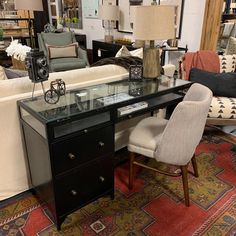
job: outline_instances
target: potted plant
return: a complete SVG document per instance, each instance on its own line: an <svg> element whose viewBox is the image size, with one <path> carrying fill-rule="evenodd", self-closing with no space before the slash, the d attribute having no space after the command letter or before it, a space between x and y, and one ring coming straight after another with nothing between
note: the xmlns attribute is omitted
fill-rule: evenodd
<svg viewBox="0 0 236 236"><path fill-rule="evenodd" d="M3 28L0 27L0 48L3 48L5 46L3 38L3 32L4 34Z"/></svg>

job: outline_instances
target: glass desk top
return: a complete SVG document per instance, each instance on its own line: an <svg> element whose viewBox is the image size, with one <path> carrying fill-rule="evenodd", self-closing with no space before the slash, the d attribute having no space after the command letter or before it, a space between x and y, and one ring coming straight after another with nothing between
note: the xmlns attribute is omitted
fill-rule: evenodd
<svg viewBox="0 0 236 236"><path fill-rule="evenodd" d="M74 90L67 91L65 95L60 97L59 101L55 104L49 104L44 101L44 96L40 96L19 101L19 104L31 113L33 113L44 123L52 122L61 119L89 112L95 112L99 110L103 110L108 107L113 106L115 107L126 103L127 101L131 102L140 101L145 98L153 96L157 96L190 86L190 82L183 80L171 78L165 76L161 76L156 80L149 80L135 81L123 80L91 86Z"/></svg>

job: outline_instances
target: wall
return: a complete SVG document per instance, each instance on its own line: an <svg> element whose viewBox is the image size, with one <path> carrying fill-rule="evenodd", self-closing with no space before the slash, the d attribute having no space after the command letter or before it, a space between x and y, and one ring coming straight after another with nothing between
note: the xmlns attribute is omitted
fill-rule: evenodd
<svg viewBox="0 0 236 236"><path fill-rule="evenodd" d="M179 46L183 46L188 45L189 51L194 51L199 49L200 45L201 36L201 32L203 20L205 4L205 0L185 0L184 7L184 13L183 17L182 30L181 39L179 42ZM101 20L97 19L89 19L83 18L83 30L75 29L75 32L82 33L86 34L87 38L87 44L88 48L92 48L92 40L96 39L100 39L104 38L104 30L102 26ZM114 37L123 37L132 38L132 34L126 34L118 32L114 29ZM83 5L83 1L87 0L81 0Z"/></svg>

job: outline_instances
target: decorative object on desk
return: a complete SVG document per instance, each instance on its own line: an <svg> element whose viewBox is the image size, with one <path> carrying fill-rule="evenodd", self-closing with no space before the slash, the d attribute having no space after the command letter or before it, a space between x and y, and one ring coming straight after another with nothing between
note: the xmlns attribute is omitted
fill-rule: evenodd
<svg viewBox="0 0 236 236"><path fill-rule="evenodd" d="M15 9L18 10L28 10L28 15L29 19L28 22L28 26L30 38L31 47L33 48L35 47L35 43L33 39L33 22L30 16L30 11L43 11L43 7L42 0L15 0Z"/></svg>
<svg viewBox="0 0 236 236"><path fill-rule="evenodd" d="M172 48L177 48L178 46L178 40L176 39L168 39L167 42L168 46Z"/></svg>
<svg viewBox="0 0 236 236"><path fill-rule="evenodd" d="M56 79L56 80L51 82L50 85L50 89L45 92L44 97L45 101L50 104L56 104L59 100L60 96L61 96L65 95L66 89L65 82L61 79Z"/></svg>
<svg viewBox="0 0 236 236"><path fill-rule="evenodd" d="M154 46L154 40L159 39L159 40L169 38L174 38L175 34L174 18L175 10L173 6L137 6L134 10L134 31L133 35L134 39L143 40L150 40L150 47L142 49L144 53L143 58L143 78L157 78L160 74L160 62L159 49Z"/></svg>
<svg viewBox="0 0 236 236"><path fill-rule="evenodd" d="M30 53L31 48L25 45L23 45L17 40L13 40L8 47L7 47L5 51L6 51L8 56L11 56L12 60L13 68L16 69L25 70L25 61L26 55L29 51Z"/></svg>
<svg viewBox="0 0 236 236"><path fill-rule="evenodd" d="M141 65L131 65L129 69L129 80L142 80L143 78L143 66Z"/></svg>
<svg viewBox="0 0 236 236"><path fill-rule="evenodd" d="M28 71L30 80L34 83L34 85L32 93L32 98L33 98L35 86L35 83L39 83L40 81L44 94L45 92L43 82L44 81L48 80L49 74L49 68L47 62L47 60L43 52L44 51L40 51L37 49L32 49L31 51L27 53L27 55L25 59L26 67Z"/></svg>
<svg viewBox="0 0 236 236"><path fill-rule="evenodd" d="M125 38L118 38L114 40L116 42L114 43L125 45L132 45L132 43L131 39Z"/></svg>
<svg viewBox="0 0 236 236"><path fill-rule="evenodd" d="M110 5L100 5L99 8L98 14L100 19L104 20L105 32L105 42L113 42L113 27L111 22L114 21L118 21L119 19L119 8L118 6Z"/></svg>

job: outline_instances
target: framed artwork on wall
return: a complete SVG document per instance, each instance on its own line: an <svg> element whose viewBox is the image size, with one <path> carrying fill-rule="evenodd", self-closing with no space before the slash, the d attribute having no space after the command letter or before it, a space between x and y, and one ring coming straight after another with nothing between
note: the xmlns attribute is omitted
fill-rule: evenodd
<svg viewBox="0 0 236 236"><path fill-rule="evenodd" d="M98 18L98 7L99 3L98 2L100 1L96 0L84 0L83 3L83 14L85 18Z"/></svg>
<svg viewBox="0 0 236 236"><path fill-rule="evenodd" d="M118 24L118 31L128 33L132 33L133 29L132 30L132 25L130 21L130 10L132 6L143 5L151 5L152 1L153 0L118 0L118 5L120 9L120 18ZM160 5L171 5L176 6L175 11L176 15L175 19L176 27L176 38L180 38L181 36L181 30L183 14L184 4L184 0L160 0Z"/></svg>

